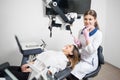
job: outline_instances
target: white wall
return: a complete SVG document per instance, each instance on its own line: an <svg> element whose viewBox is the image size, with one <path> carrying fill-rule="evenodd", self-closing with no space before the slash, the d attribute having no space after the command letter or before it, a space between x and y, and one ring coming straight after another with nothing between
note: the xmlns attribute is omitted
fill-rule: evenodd
<svg viewBox="0 0 120 80"><path fill-rule="evenodd" d="M120 59L120 48L119 50L120 44L120 34L119 36L120 32L120 19L119 21L120 17L120 11L119 7L120 5L120 1L118 0L113 0L115 1L111 0L107 0L108 5L107 3L106 7L107 5L106 11L107 9L106 15L107 13L106 18L106 27L105 31L106 29L105 34L105 48L104 52L105 50L105 55L106 61L114 65L115 65L115 66L120 68L120 61L119 63Z"/></svg>

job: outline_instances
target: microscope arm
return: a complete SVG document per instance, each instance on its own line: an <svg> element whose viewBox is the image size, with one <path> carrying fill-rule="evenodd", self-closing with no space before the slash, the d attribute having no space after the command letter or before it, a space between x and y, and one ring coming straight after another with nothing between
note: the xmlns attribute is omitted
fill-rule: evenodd
<svg viewBox="0 0 120 80"><path fill-rule="evenodd" d="M60 16L63 20L64 21L67 23L72 24L74 21L74 19L69 20L65 15L61 9L57 6L57 2L53 2L53 1L49 3L49 5L56 13L60 15Z"/></svg>

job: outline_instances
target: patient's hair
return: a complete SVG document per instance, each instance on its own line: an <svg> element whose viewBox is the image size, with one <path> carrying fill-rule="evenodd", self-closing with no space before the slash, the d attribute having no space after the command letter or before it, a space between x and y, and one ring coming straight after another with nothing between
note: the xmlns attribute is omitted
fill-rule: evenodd
<svg viewBox="0 0 120 80"><path fill-rule="evenodd" d="M81 57L80 52L79 54L79 49L74 45L73 44L74 47L72 51L73 55L69 55L67 56L70 61L70 65L72 69L73 69L76 64L80 61Z"/></svg>

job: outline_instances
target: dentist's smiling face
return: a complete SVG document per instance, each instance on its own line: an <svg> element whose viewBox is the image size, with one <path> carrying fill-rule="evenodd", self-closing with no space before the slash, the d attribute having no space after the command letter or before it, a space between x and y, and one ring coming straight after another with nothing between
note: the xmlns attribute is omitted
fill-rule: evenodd
<svg viewBox="0 0 120 80"><path fill-rule="evenodd" d="M91 15L85 15L84 18L84 25L85 27L94 28L95 27L96 19Z"/></svg>

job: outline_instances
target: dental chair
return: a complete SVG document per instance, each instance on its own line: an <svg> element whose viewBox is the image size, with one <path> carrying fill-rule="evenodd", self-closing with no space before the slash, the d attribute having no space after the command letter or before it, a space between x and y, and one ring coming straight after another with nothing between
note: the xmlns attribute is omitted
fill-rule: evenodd
<svg viewBox="0 0 120 80"><path fill-rule="evenodd" d="M85 78L84 76L82 80L90 80L88 79L96 76L97 76L101 68L101 67L104 63L104 57L102 51L103 53L103 49L102 46L99 46L98 51L98 61L99 63L97 69L92 72L85 75ZM49 75L49 80L63 80L67 78L70 74L71 70L72 71L71 67L67 67L67 68L59 72L54 75L54 79L50 76ZM4 77L8 78L12 78L7 80L19 80L8 70L10 69L5 69L5 73L8 74ZM5 63L3 66L4 68L4 66L9 66L9 63ZM40 80L38 79L35 77L34 77L30 80ZM0 67L1 68L3 69L1 66ZM5 68L6 68L7 67L5 67Z"/></svg>
<svg viewBox="0 0 120 80"><path fill-rule="evenodd" d="M104 57L102 51L103 53L103 47L101 46L99 46L98 51L98 65L97 69L90 73L86 74L84 78L81 80L88 80L90 78L97 76L101 68L101 67L104 63ZM64 70L59 72L54 75L55 79L56 80L61 80L65 79L69 74L70 76L71 69L69 67Z"/></svg>
<svg viewBox="0 0 120 80"><path fill-rule="evenodd" d="M19 51L22 53L23 57L21 62L21 66L22 65L26 63L26 61L28 61L31 56L35 57L34 56L41 53L42 51L43 53L43 47L44 49L46 45L44 41L43 42L42 40L43 44L39 45L34 46L36 45L30 45L32 46L26 45L22 46L22 45L19 40L17 36L18 35L15 35L15 39L19 48Z"/></svg>
<svg viewBox="0 0 120 80"><path fill-rule="evenodd" d="M9 62L5 62L5 63L0 64L0 80L18 80L16 76L15 77L13 73L12 75L12 72L7 68L10 66Z"/></svg>

